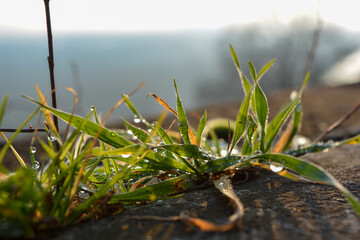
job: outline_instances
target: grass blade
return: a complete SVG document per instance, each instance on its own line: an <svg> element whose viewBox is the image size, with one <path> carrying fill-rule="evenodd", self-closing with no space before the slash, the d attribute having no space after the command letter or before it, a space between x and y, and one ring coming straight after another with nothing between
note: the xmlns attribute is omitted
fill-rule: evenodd
<svg viewBox="0 0 360 240"><path fill-rule="evenodd" d="M251 61L248 61L250 73L254 82L257 83L257 79L258 81L257 76L256 70L255 68Z"/></svg>
<svg viewBox="0 0 360 240"><path fill-rule="evenodd" d="M244 99L240 107L237 117L235 126L234 135L232 140L230 150L229 148L229 153L230 153L241 138L246 129L247 117L250 103L251 97L251 90L252 92L251 88L247 94L246 94Z"/></svg>
<svg viewBox="0 0 360 240"><path fill-rule="evenodd" d="M197 141L200 143L201 142L202 134L205 128L207 120L207 111L205 110L204 114L200 120L197 132Z"/></svg>
<svg viewBox="0 0 360 240"><path fill-rule="evenodd" d="M277 59L273 59L270 61L265 65L263 67L259 72L257 76L257 81L260 81L261 77L267 72L274 63L276 60Z"/></svg>
<svg viewBox="0 0 360 240"><path fill-rule="evenodd" d="M1 126L2 120L4 115L7 103L9 98L8 95L5 95L2 102L0 112L0 128Z"/></svg>
<svg viewBox="0 0 360 240"><path fill-rule="evenodd" d="M242 72L238 58L235 51L232 46L231 44L229 45L231 54L236 68L238 72L242 85L245 96L251 88L252 87L250 82L249 81Z"/></svg>
<svg viewBox="0 0 360 240"><path fill-rule="evenodd" d="M150 139L150 137L148 133L142 129L136 127L128 122L124 119L122 119L122 120L130 133L131 130L131 134L137 138L139 140L144 143L147 143Z"/></svg>
<svg viewBox="0 0 360 240"><path fill-rule="evenodd" d="M276 163L281 164L286 168L288 168L294 171L301 176L311 180L329 184L332 185L340 190L351 204L359 216L360 214L360 203L358 199L341 184L330 174L320 167L314 164L295 157L290 156L282 154L263 154L249 159L254 159L256 158L262 161L267 160L273 162L278 162Z"/></svg>
<svg viewBox="0 0 360 240"><path fill-rule="evenodd" d="M123 194L116 194L112 196L111 203L127 202L132 201L153 201L166 198L170 195L176 194L189 188L195 186L195 182L187 175L183 175L178 177L163 181L163 182L136 189L134 191Z"/></svg>
<svg viewBox="0 0 360 240"><path fill-rule="evenodd" d="M149 93L149 95L153 96L157 102L161 105L166 109L172 113L177 117L178 115L178 113L172 108L162 99L155 94L153 93Z"/></svg>
<svg viewBox="0 0 360 240"><path fill-rule="evenodd" d="M189 127L186 115L180 98L177 85L175 79L173 79L174 84L176 93L177 101L177 110L179 122L179 129L183 140L185 144L190 144L191 142L189 136Z"/></svg>
<svg viewBox="0 0 360 240"><path fill-rule="evenodd" d="M80 130L85 133L95 138L100 130L101 131L98 137L100 140L112 146L117 148L134 144L121 136L119 134L91 121L87 121L85 125L81 127L81 124L87 120L82 117L70 114L57 109L51 108L53 107L46 106L39 102L29 97L23 96L25 98L36 104L40 105L41 107L46 109L55 115L71 125L76 128L82 127Z"/></svg>
<svg viewBox="0 0 360 240"><path fill-rule="evenodd" d="M260 87L256 82L255 85L255 90L254 94L255 98L255 108L257 117L261 127L261 137L260 150L264 152L265 148L265 132L268 114L269 109L268 108L268 104L265 95Z"/></svg>

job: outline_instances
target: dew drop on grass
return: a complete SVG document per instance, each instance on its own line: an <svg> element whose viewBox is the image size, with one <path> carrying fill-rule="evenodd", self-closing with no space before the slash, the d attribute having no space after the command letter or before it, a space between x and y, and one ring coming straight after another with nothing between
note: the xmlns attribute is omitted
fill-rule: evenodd
<svg viewBox="0 0 360 240"><path fill-rule="evenodd" d="M273 172L277 173L283 171L284 169L284 165L280 163L275 162L271 162L270 164L270 168Z"/></svg>
<svg viewBox="0 0 360 240"><path fill-rule="evenodd" d="M115 137L116 135L116 133L115 132L111 132L110 135L111 137Z"/></svg>
<svg viewBox="0 0 360 240"><path fill-rule="evenodd" d="M263 154L262 153L262 151L260 150L255 150L254 153L255 156Z"/></svg>
<svg viewBox="0 0 360 240"><path fill-rule="evenodd" d="M131 130L127 130L127 134L132 135L133 135L133 132Z"/></svg>
<svg viewBox="0 0 360 240"><path fill-rule="evenodd" d="M79 198L85 199L89 197L89 196L88 192L84 191L85 190L80 190L79 193Z"/></svg>
<svg viewBox="0 0 360 240"><path fill-rule="evenodd" d="M93 104L90 109L90 111L94 111L95 110L95 106Z"/></svg>
<svg viewBox="0 0 360 240"><path fill-rule="evenodd" d="M136 123L140 123L141 121L141 120L136 114L134 117L134 122Z"/></svg>
<svg viewBox="0 0 360 240"><path fill-rule="evenodd" d="M41 164L37 161L34 161L32 165L32 168L35 170L39 169L40 165Z"/></svg>
<svg viewBox="0 0 360 240"><path fill-rule="evenodd" d="M32 154L36 153L36 148L33 146L31 146L30 149L31 153L34 153Z"/></svg>
<svg viewBox="0 0 360 240"><path fill-rule="evenodd" d="M56 141L56 137L54 133L50 130L49 130L47 134L48 140L53 141L53 142Z"/></svg>

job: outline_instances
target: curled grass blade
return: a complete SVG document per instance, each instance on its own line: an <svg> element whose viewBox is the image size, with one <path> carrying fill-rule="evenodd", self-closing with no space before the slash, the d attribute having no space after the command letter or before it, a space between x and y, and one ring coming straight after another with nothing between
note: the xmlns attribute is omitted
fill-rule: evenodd
<svg viewBox="0 0 360 240"><path fill-rule="evenodd" d="M314 164L295 157L290 156L282 154L263 154L249 159L258 159L261 161L267 160L272 162L276 162L283 165L286 168L290 169L294 171L301 176L311 180L332 185L340 190L351 204L359 216L360 214L360 203L358 199L341 184L330 174L326 172L323 168Z"/></svg>

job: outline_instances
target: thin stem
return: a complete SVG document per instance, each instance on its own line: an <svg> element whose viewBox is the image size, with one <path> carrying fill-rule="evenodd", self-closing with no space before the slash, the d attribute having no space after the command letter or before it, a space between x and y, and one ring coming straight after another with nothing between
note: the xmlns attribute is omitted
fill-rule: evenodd
<svg viewBox="0 0 360 240"><path fill-rule="evenodd" d="M57 108L56 93L55 88L54 67L53 43L52 36L51 21L49 4L50 0L44 0L45 9L46 15L47 31L48 43L48 48L49 52L48 61L50 75L50 79L52 95L52 107L56 109ZM59 131L58 123L58 119L54 114L53 116L53 120L57 131Z"/></svg>
<svg viewBox="0 0 360 240"><path fill-rule="evenodd" d="M39 132L46 132L46 129L39 129L30 128L26 129L21 129L20 132L23 133L32 133L36 131ZM1 127L0 132L15 132L19 129L14 129L2 128Z"/></svg>

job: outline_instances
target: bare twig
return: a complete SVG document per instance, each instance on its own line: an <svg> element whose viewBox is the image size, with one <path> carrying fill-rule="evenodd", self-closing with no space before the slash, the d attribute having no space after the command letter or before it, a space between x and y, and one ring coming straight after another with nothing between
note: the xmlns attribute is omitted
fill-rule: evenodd
<svg viewBox="0 0 360 240"><path fill-rule="evenodd" d="M50 9L49 4L50 0L44 0L45 9L46 15L47 33L48 41L48 52L49 50L48 63L49 67L50 79L52 94L52 106L53 108L57 108L56 94L55 89L54 65L53 45L52 34L50 11ZM58 119L54 114L53 116L53 120L57 131L59 131L58 123Z"/></svg>
<svg viewBox="0 0 360 240"><path fill-rule="evenodd" d="M20 132L23 133L34 133L35 131L40 132L46 132L46 129L41 129L30 128L26 129L21 129ZM0 132L14 132L18 130L16 129L6 128L2 128L1 127Z"/></svg>
<svg viewBox="0 0 360 240"><path fill-rule="evenodd" d="M311 48L310 49L310 53L309 51L308 55L304 69L304 73L303 78L304 79L306 75L311 69L313 62L320 37L323 25L323 20L321 19L320 12L320 0L318 3L316 19L317 19L316 26L314 30Z"/></svg>
<svg viewBox="0 0 360 240"><path fill-rule="evenodd" d="M355 105L343 116L327 128L322 134L317 137L314 141L315 142L321 141L328 133L332 131L338 127L355 113L360 107L360 101Z"/></svg>

